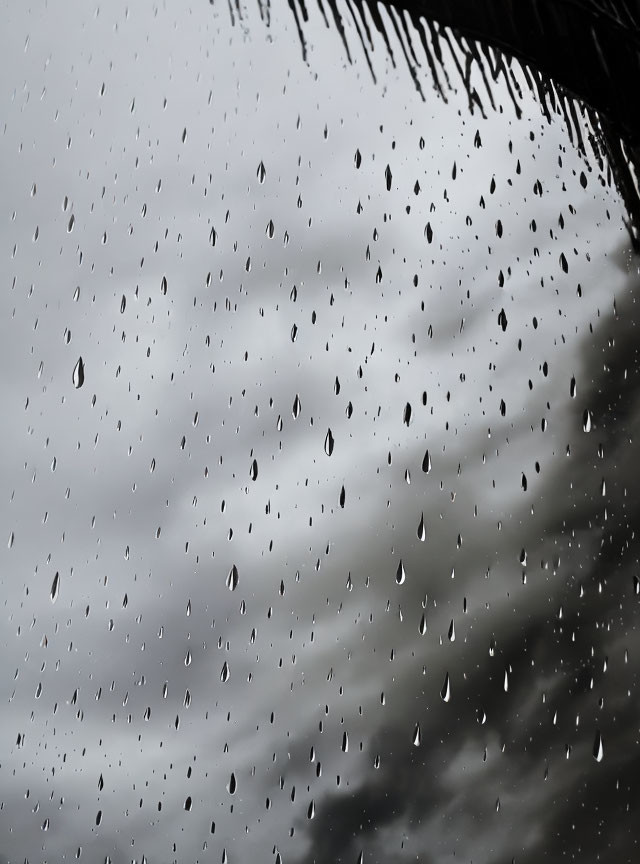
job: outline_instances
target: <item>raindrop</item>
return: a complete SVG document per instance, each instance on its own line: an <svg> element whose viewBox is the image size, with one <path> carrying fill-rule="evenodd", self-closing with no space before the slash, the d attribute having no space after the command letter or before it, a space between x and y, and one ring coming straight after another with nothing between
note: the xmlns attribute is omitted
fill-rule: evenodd
<svg viewBox="0 0 640 864"><path fill-rule="evenodd" d="M225 661L222 668L220 675L220 679L224 684L229 680L230 674L229 666L227 661Z"/></svg>
<svg viewBox="0 0 640 864"><path fill-rule="evenodd" d="M396 576L396 581L398 585L402 585L405 581L406 575L402 560L401 559L397 567Z"/></svg>
<svg viewBox="0 0 640 864"><path fill-rule="evenodd" d="M237 567L234 563L231 568L227 577L226 584L230 591L234 591L238 585L239 577Z"/></svg>
<svg viewBox="0 0 640 864"><path fill-rule="evenodd" d="M257 177L260 183L264 183L266 176L266 170L263 161L260 161L257 171Z"/></svg>
<svg viewBox="0 0 640 864"><path fill-rule="evenodd" d="M417 530L417 536L420 541L423 542L426 540L426 530L424 522L424 515L422 514Z"/></svg>
<svg viewBox="0 0 640 864"><path fill-rule="evenodd" d="M441 697L444 702L449 702L451 693L450 686L450 682L449 673L447 672L445 676L444 682L440 693Z"/></svg>
<svg viewBox="0 0 640 864"><path fill-rule="evenodd" d="M431 459L428 448L424 456L422 463L422 468L423 472L428 474L431 470Z"/></svg>
<svg viewBox="0 0 640 864"><path fill-rule="evenodd" d="M455 625L454 620L452 617L450 624L448 632L448 637L450 642L454 642L456 637L455 634Z"/></svg>
<svg viewBox="0 0 640 864"><path fill-rule="evenodd" d="M324 443L324 449L327 456L331 457L334 447L334 439L330 428L329 428L326 435Z"/></svg>
<svg viewBox="0 0 640 864"><path fill-rule="evenodd" d="M299 416L301 409L301 403L298 394L296 394L293 404L292 411L293 418L295 419Z"/></svg>
<svg viewBox="0 0 640 864"><path fill-rule="evenodd" d="M583 429L585 433L590 433L592 426L592 417L591 412L586 408L583 415Z"/></svg>
<svg viewBox="0 0 640 864"><path fill-rule="evenodd" d="M420 724L416 723L413 735L413 745L417 747L421 745L421 733Z"/></svg>
<svg viewBox="0 0 640 864"><path fill-rule="evenodd" d="M601 734L599 730L597 730L595 736L593 748L593 757L597 762L601 762L603 758L604 753L603 748L603 743Z"/></svg>
<svg viewBox="0 0 640 864"><path fill-rule="evenodd" d="M73 370L72 377L72 381L76 389L82 388L84 381L85 376L84 369L84 363L82 357L79 358Z"/></svg>
<svg viewBox="0 0 640 864"><path fill-rule="evenodd" d="M50 595L52 603L55 603L58 597L59 593L60 581L59 573L57 570L52 583Z"/></svg>

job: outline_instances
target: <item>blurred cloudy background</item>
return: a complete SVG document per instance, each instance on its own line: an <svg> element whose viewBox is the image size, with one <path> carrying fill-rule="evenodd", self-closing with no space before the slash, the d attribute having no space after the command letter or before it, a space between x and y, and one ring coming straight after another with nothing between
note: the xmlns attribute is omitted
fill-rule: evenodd
<svg viewBox="0 0 640 864"><path fill-rule="evenodd" d="M484 118L457 84L441 98L423 68L423 101L404 65L392 66L379 38L375 84L362 55L348 62L339 38L312 13L305 61L289 10L273 7L268 28L252 6L233 24L225 4L64 4L6 5L2 47L1 352L3 399L1 595L3 619L0 773L0 852L6 861L142 861L427 862L635 861L638 855L637 560L638 265L629 252L621 202L592 163L571 145L563 122L548 124L520 75L522 119L500 82Z"/></svg>

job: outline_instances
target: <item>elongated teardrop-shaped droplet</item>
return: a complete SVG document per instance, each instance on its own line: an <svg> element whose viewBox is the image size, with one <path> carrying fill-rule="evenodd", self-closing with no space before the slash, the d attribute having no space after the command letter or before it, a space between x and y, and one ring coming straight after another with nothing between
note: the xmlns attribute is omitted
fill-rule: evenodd
<svg viewBox="0 0 640 864"><path fill-rule="evenodd" d="M343 734L342 745L342 749L344 753L348 752L349 743L348 738L348 733L345 731Z"/></svg>
<svg viewBox="0 0 640 864"><path fill-rule="evenodd" d="M444 682L440 693L441 697L444 702L449 702L451 693L449 673L447 672L445 676Z"/></svg>
<svg viewBox="0 0 640 864"><path fill-rule="evenodd" d="M509 672L508 668L505 668L504 676L504 680L503 684L504 692L508 692L509 690Z"/></svg>
<svg viewBox="0 0 640 864"><path fill-rule="evenodd" d="M227 586L231 591L235 590L238 584L239 578L238 570L236 565L234 564L230 570L226 582Z"/></svg>
<svg viewBox="0 0 640 864"><path fill-rule="evenodd" d="M593 748L593 757L597 762L601 762L604 754L602 737L600 732L598 729L596 732Z"/></svg>
<svg viewBox="0 0 640 864"><path fill-rule="evenodd" d="M577 392L577 388L575 376L572 376L570 386L570 394L571 398L576 398Z"/></svg>
<svg viewBox="0 0 640 864"><path fill-rule="evenodd" d="M60 581L59 573L57 570L52 583L50 595L52 604L55 603L59 595L59 591Z"/></svg>
<svg viewBox="0 0 640 864"><path fill-rule="evenodd" d="M424 515L422 514L417 530L417 536L420 541L423 542L426 540L426 530L424 522Z"/></svg>
<svg viewBox="0 0 640 864"><path fill-rule="evenodd" d="M427 628L426 613L423 612L420 622L419 629L419 631L421 635L425 635L427 631Z"/></svg>
<svg viewBox="0 0 640 864"><path fill-rule="evenodd" d="M237 787L236 779L234 774L232 771L230 778L228 786L228 790L231 795L235 794Z"/></svg>
<svg viewBox="0 0 640 864"><path fill-rule="evenodd" d="M250 476L253 481L257 480L258 472L258 466L257 461L255 458L252 462L250 470Z"/></svg>
<svg viewBox="0 0 640 864"><path fill-rule="evenodd" d="M400 560L396 573L396 581L398 585L402 585L405 581L406 575L402 560Z"/></svg>
<svg viewBox="0 0 640 864"><path fill-rule="evenodd" d="M327 456L331 456L334 448L334 439L330 428L329 428L326 435L324 445L325 452Z"/></svg>
<svg viewBox="0 0 640 864"><path fill-rule="evenodd" d="M296 420L300 414L301 408L301 402L297 393L293 403L292 411L292 415Z"/></svg>
<svg viewBox="0 0 640 864"><path fill-rule="evenodd" d="M260 161L257 171L257 177L260 183L264 183L266 176L266 170L263 161Z"/></svg>
<svg viewBox="0 0 640 864"><path fill-rule="evenodd" d="M592 416L590 410L586 409L583 415L583 429L585 433L590 433L592 426Z"/></svg>
<svg viewBox="0 0 640 864"><path fill-rule="evenodd" d="M229 667L227 661L225 661L222 668L220 675L220 679L224 684L228 681L230 676L230 672Z"/></svg>
<svg viewBox="0 0 640 864"><path fill-rule="evenodd" d="M341 509L342 507L343 509L345 505L346 495L345 488L343 484L340 493L339 501Z"/></svg>
<svg viewBox="0 0 640 864"><path fill-rule="evenodd" d="M422 463L422 468L423 472L428 474L431 470L431 459L428 448L424 456Z"/></svg>
<svg viewBox="0 0 640 864"><path fill-rule="evenodd" d="M421 733L420 724L416 723L413 735L413 746L420 746L421 742Z"/></svg>
<svg viewBox="0 0 640 864"><path fill-rule="evenodd" d="M449 629L448 634L449 641L454 642L456 637L455 636L455 625L453 617L451 620Z"/></svg>
<svg viewBox="0 0 640 864"><path fill-rule="evenodd" d="M359 169L361 164L362 158L359 149L357 149L355 153L354 160L355 166L358 170Z"/></svg>
<svg viewBox="0 0 640 864"><path fill-rule="evenodd" d="M312 820L315 816L315 803L313 799L309 804L307 814L309 820Z"/></svg>
<svg viewBox="0 0 640 864"><path fill-rule="evenodd" d="M76 389L82 388L84 381L85 376L84 367L84 363L82 357L79 358L73 370L72 377L72 381Z"/></svg>

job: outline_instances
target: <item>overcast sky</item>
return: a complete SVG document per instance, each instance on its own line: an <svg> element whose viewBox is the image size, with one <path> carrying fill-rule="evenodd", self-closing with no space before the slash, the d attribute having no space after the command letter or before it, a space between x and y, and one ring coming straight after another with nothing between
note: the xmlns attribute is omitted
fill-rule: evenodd
<svg viewBox="0 0 640 864"><path fill-rule="evenodd" d="M224 4L66 4L6 9L2 48L1 354L4 422L1 570L4 746L0 748L0 853L10 862L70 860L132 862L282 860L286 862L378 861L471 862L563 860L571 855L614 862L636 860L633 813L638 804L637 699L635 428L638 403L634 297L638 282L616 193L572 146L561 121L548 126L520 74L522 120L499 82L483 119L456 83L443 100L422 68L424 102L404 67L392 68L381 41L375 45L377 85L358 51L349 66L337 34L312 13L306 64L289 11L274 8L269 29L253 8L233 27Z"/></svg>

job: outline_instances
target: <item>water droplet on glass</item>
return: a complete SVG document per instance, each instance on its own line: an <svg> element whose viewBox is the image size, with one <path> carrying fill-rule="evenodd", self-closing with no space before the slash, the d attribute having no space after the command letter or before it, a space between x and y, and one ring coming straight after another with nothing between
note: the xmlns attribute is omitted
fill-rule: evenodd
<svg viewBox="0 0 640 864"><path fill-rule="evenodd" d="M329 428L326 435L324 443L324 449L327 456L331 456L334 448L334 439L330 428Z"/></svg>
<svg viewBox="0 0 640 864"><path fill-rule="evenodd" d="M426 530L424 522L424 515L422 514L417 530L417 536L420 541L423 542L426 540Z"/></svg>
<svg viewBox="0 0 640 864"><path fill-rule="evenodd" d="M583 415L583 429L585 433L590 433L592 426L592 417L591 412L586 408Z"/></svg>
<svg viewBox="0 0 640 864"><path fill-rule="evenodd" d="M396 581L398 585L402 585L405 581L406 575L402 560L401 559L397 567L396 576Z"/></svg>
<svg viewBox="0 0 640 864"><path fill-rule="evenodd" d="M421 742L421 733L420 724L416 723L413 735L413 746L420 746Z"/></svg>
<svg viewBox="0 0 640 864"><path fill-rule="evenodd" d="M237 567L234 563L231 568L227 577L226 584L229 590L234 591L238 585L239 577Z"/></svg>
<svg viewBox="0 0 640 864"><path fill-rule="evenodd" d="M595 736L593 748L593 757L597 762L601 762L603 758L604 753L603 748L603 743L601 734L599 730L597 730Z"/></svg>
<svg viewBox="0 0 640 864"><path fill-rule="evenodd" d="M84 381L85 376L84 367L84 363L82 357L79 358L73 370L72 377L72 381L76 389L82 388Z"/></svg>
<svg viewBox="0 0 640 864"><path fill-rule="evenodd" d="M444 682L440 693L441 697L444 702L449 702L451 693L450 686L450 679L448 671L445 676Z"/></svg>
<svg viewBox="0 0 640 864"><path fill-rule="evenodd" d="M266 176L266 170L263 161L260 161L257 171L257 177L260 183L264 183Z"/></svg>
<svg viewBox="0 0 640 864"><path fill-rule="evenodd" d="M222 668L220 675L220 680L225 684L229 679L230 675L230 671L227 660L225 661Z"/></svg>
<svg viewBox="0 0 640 864"><path fill-rule="evenodd" d="M50 595L52 603L55 603L57 599L59 594L59 590L60 582L59 572L56 572L52 583Z"/></svg>
<svg viewBox="0 0 640 864"><path fill-rule="evenodd" d="M428 474L431 470L431 459L428 448L423 458L422 465L422 471Z"/></svg>
<svg viewBox="0 0 640 864"><path fill-rule="evenodd" d="M299 416L301 409L301 404L298 393L296 395L293 404L292 410L292 414L295 420Z"/></svg>
<svg viewBox="0 0 640 864"><path fill-rule="evenodd" d="M450 624L448 632L448 638L450 642L454 642L456 637L455 634L455 625L454 620L452 617Z"/></svg>

